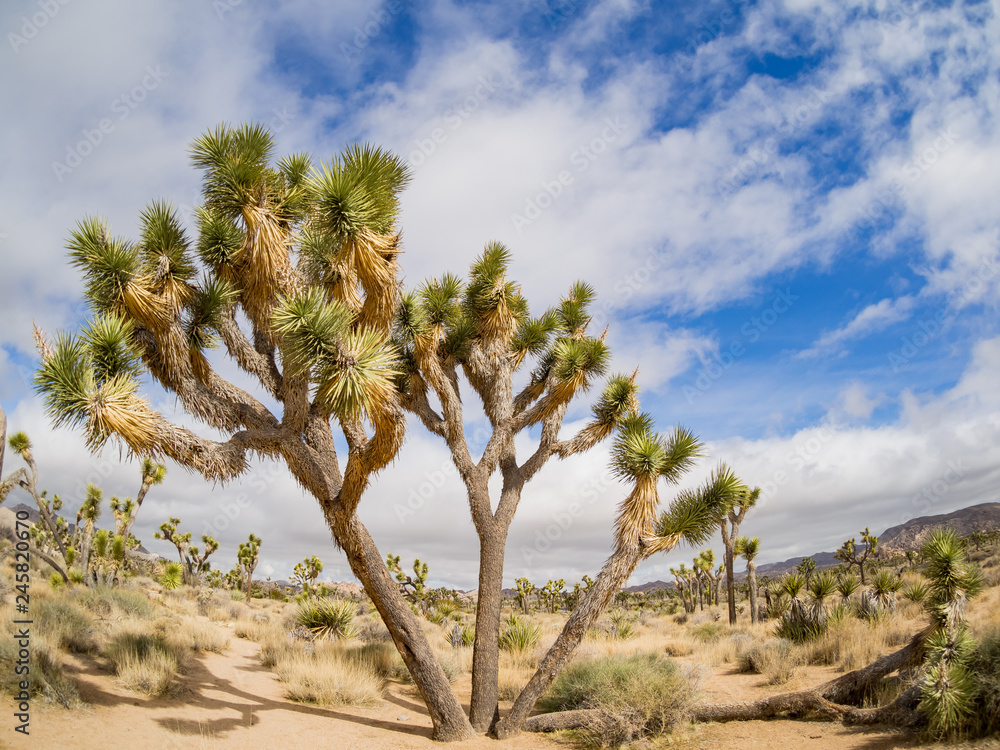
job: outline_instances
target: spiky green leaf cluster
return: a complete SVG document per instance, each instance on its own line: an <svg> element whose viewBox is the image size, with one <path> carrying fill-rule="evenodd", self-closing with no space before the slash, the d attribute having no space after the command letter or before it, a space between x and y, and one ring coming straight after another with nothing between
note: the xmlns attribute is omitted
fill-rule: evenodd
<svg viewBox="0 0 1000 750"><path fill-rule="evenodd" d="M638 387L632 378L621 374L614 374L610 378L593 409L594 416L597 423L605 426L618 425L629 414L635 411L637 404Z"/></svg>
<svg viewBox="0 0 1000 750"><path fill-rule="evenodd" d="M195 139L190 148L192 164L206 171L202 192L209 209L216 209L232 218L238 217L245 206L253 204L259 200L259 195L266 182L269 170L268 165L274 150L273 136L260 124L244 124L234 128L226 124L222 124Z"/></svg>
<svg viewBox="0 0 1000 750"><path fill-rule="evenodd" d="M12 450L20 456L23 456L24 453L31 450L31 444L27 434L21 431L9 435L8 440L8 444Z"/></svg>
<svg viewBox="0 0 1000 750"><path fill-rule="evenodd" d="M132 346L134 327L130 321L114 312L96 317L87 323L81 332L81 340L87 351L93 370L95 381L100 384L119 376L131 379L139 376L143 370L139 355Z"/></svg>
<svg viewBox="0 0 1000 750"><path fill-rule="evenodd" d="M162 259L167 259L167 274L178 281L186 282L195 276L196 270L189 256L189 244L176 212L169 204L163 201L152 201L140 215L141 238L139 247L144 263L146 273L153 274L157 272Z"/></svg>
<svg viewBox="0 0 1000 750"><path fill-rule="evenodd" d="M222 323L222 317L238 299L238 292L229 281L219 276L206 276L196 289L188 308L188 316L184 326L190 347L199 350L214 348L216 344L215 332Z"/></svg>
<svg viewBox="0 0 1000 750"><path fill-rule="evenodd" d="M397 352L379 332L368 329L361 329L349 332L344 338L343 347L337 356L323 358L316 369L317 398L331 413L354 420L366 414L371 420L379 408L380 400L388 395L400 371Z"/></svg>
<svg viewBox="0 0 1000 750"><path fill-rule="evenodd" d="M347 306L338 301L328 301L320 288L312 287L302 292L280 300L272 315L273 327L283 338L283 353L285 366L294 374L315 370L340 353L355 316Z"/></svg>
<svg viewBox="0 0 1000 750"><path fill-rule="evenodd" d="M105 222L96 217L89 217L79 222L76 229L72 232L67 244L71 264L82 271L85 283L85 295L92 310L99 314L113 311L121 300L126 285L140 273L140 256L137 248L130 242L109 236Z"/></svg>
<svg viewBox="0 0 1000 750"><path fill-rule="evenodd" d="M199 206L196 212L198 231L197 252L202 262L213 271L217 273L235 261L243 241L243 232L230 215L221 211L204 206Z"/></svg>
<svg viewBox="0 0 1000 750"><path fill-rule="evenodd" d="M727 466L721 464L714 472L702 488L681 491L667 510L662 513L656 523L656 535L663 537L678 535L690 544L699 545L706 543L718 529L719 520L727 513L741 493L747 488Z"/></svg>
<svg viewBox="0 0 1000 750"><path fill-rule="evenodd" d="M465 289L464 306L472 316L482 316L497 308L500 301L506 301L513 309L515 298L519 298L517 305L523 307L526 303L517 293L515 284L505 278L511 257L510 251L504 244L495 241L487 244L481 256L475 261L470 270L470 280Z"/></svg>
<svg viewBox="0 0 1000 750"><path fill-rule="evenodd" d="M334 242L333 249L337 249L342 243L357 239L365 229L380 235L389 234L395 225L399 210L398 194L410 181L410 171L405 162L395 155L369 144L354 144L347 147L342 155L334 156L329 163L313 169L305 184L314 208L313 218L315 229Z"/></svg>
<svg viewBox="0 0 1000 750"><path fill-rule="evenodd" d="M81 426L87 424L89 399L96 386L94 368L89 364L87 345L81 340L68 334L61 333L56 336L51 355L43 360L34 378L34 389L43 397L47 412L57 426Z"/></svg>

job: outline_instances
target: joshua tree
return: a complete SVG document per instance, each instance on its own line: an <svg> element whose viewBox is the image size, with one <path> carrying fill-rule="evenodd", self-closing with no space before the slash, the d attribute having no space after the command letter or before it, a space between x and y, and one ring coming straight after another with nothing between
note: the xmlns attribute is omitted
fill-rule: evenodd
<svg viewBox="0 0 1000 750"><path fill-rule="evenodd" d="M543 588L539 592L539 596L540 602L547 608L550 613L554 613L558 610L562 592L566 584L564 579L560 579L556 581L550 579Z"/></svg>
<svg viewBox="0 0 1000 750"><path fill-rule="evenodd" d="M315 582L323 569L323 564L317 556L313 556L305 559L301 562L296 564L294 570L293 581L298 583L302 588L303 593L308 597L312 595Z"/></svg>
<svg viewBox="0 0 1000 750"><path fill-rule="evenodd" d="M161 525L159 531L154 533L154 538L165 540L173 544L177 549L185 583L194 586L199 584L203 573L207 572L210 566L207 560L217 550L219 545L213 537L206 534L202 535L202 541L204 545L204 551L200 551L198 547L190 544L192 536L191 532L179 533L178 528L181 519L172 517Z"/></svg>
<svg viewBox="0 0 1000 750"><path fill-rule="evenodd" d="M165 479L166 469L164 465L156 463L147 457L143 459L141 466L142 483L134 501L129 508L129 512L124 517L120 529L116 532L128 541L131 530L145 497L152 486L160 484Z"/></svg>
<svg viewBox="0 0 1000 750"><path fill-rule="evenodd" d="M164 202L154 202L140 215L141 237L135 242L112 236L103 220L88 217L78 225L69 242L72 263L83 272L92 318L79 335L59 334L52 345L41 342L42 363L35 382L55 423L82 427L93 451L113 438L139 457L167 457L213 481L234 479L248 470L252 455L283 459L298 482L317 498L331 532L388 627L430 711L437 740L471 737L471 728L430 647L356 511L371 477L395 458L405 433L404 403L412 398L396 388L406 365L389 339L399 310L397 199L410 174L399 158L370 146L353 146L314 169L305 154L273 161L273 136L258 125L221 126L197 139L190 150L194 165L204 171L204 205L197 210L198 237L191 243L176 213ZM177 398L187 413L225 436L218 442L165 419L138 395L140 380L145 374ZM223 378L208 356L219 343L254 385L247 390ZM348 450L339 456L333 437L333 423L342 431Z"/></svg>
<svg viewBox="0 0 1000 750"><path fill-rule="evenodd" d="M758 538L739 537L734 546L734 554L741 556L746 562L746 567L751 623L757 623L759 618L757 582L755 558L759 552L760 542Z"/></svg>
<svg viewBox="0 0 1000 750"><path fill-rule="evenodd" d="M526 577L516 579L515 583L516 591L515 600L521 608L524 615L530 614L530 602L531 596L537 589Z"/></svg>
<svg viewBox="0 0 1000 750"><path fill-rule="evenodd" d="M413 568L414 576L412 577L404 573L400 565L400 556L393 556L390 552L387 556L387 567L394 575L399 584L400 589L408 601L420 607L422 611L426 612L428 608L426 583L429 570L428 564L418 559L414 560Z"/></svg>
<svg viewBox="0 0 1000 750"><path fill-rule="evenodd" d="M238 568L242 581L247 602L251 600L253 573L258 564L261 539L250 532L248 541L240 543L237 554Z"/></svg>
<svg viewBox="0 0 1000 750"><path fill-rule="evenodd" d="M871 555L877 550L878 538L870 532L868 526L860 533L861 541L860 545L856 543L853 537L845 541L841 547L834 554L836 559L843 561L848 567L857 566L859 573L861 585L866 585L865 577L866 563Z"/></svg>
<svg viewBox="0 0 1000 750"><path fill-rule="evenodd" d="M817 565L815 559L812 557L803 557L796 569L799 573L803 575L807 588L809 585L813 574L816 570Z"/></svg>
<svg viewBox="0 0 1000 750"><path fill-rule="evenodd" d="M403 352L404 373L400 383L407 390L402 406L415 414L429 431L444 440L466 488L470 511L480 544L480 565L470 707L471 726L485 730L496 712L502 577L507 536L526 485L556 454L561 460L588 450L609 437L634 404L635 376L613 375L595 405L591 422L572 438L560 439L561 424L571 402L604 375L610 355L602 334L599 338L588 334L593 288L577 281L557 306L533 318L516 284L507 277L510 253L503 245L491 242L473 265L466 285L450 273L427 282L417 291L403 294L394 335ZM466 382L482 405L491 427L486 446L477 461L469 451L463 410L469 396L459 391ZM518 460L515 440L537 425L541 432L534 450L526 459ZM514 391L514 375L533 356L538 363L522 391ZM490 497L489 479L498 473L503 481L496 503ZM432 395L440 406L439 414L429 400Z"/></svg>
<svg viewBox="0 0 1000 750"><path fill-rule="evenodd" d="M633 413L623 420L613 447L612 464L618 476L631 482L633 491L620 503L615 529L615 549L603 567L593 586L570 616L567 623L504 719L495 723L490 732L496 737L506 738L519 733L533 706L571 656L573 651L641 561L657 553L670 551L682 540L692 544L703 544L718 526L719 519L728 512L746 488L727 467L720 466L701 490L681 492L666 511L657 517L659 503L658 482L661 477L675 483L700 454L701 444L691 433L679 427L666 438L652 433L652 420L648 415Z"/></svg>
<svg viewBox="0 0 1000 750"><path fill-rule="evenodd" d="M932 629L927 641L929 669L920 684L921 698L920 707L928 718L933 732L940 736L954 731L964 723L975 709L975 687L968 673L969 661L976 648L965 626L965 612L968 602L982 590L984 583L982 572L966 562L965 545L950 528L934 530L921 550L927 565L926 574L929 579L929 593L925 605L930 616Z"/></svg>
<svg viewBox="0 0 1000 750"><path fill-rule="evenodd" d="M734 546L739 536L740 527L748 511L756 505L760 494L760 488L756 488L747 491L720 522L720 527L724 551L724 560L727 588L729 621L730 625L736 624L736 608L734 582Z"/></svg>

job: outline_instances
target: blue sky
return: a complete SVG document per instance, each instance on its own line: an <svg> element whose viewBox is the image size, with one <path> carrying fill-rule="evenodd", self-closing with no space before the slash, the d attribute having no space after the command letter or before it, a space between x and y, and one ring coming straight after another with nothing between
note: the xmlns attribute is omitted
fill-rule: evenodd
<svg viewBox="0 0 1000 750"><path fill-rule="evenodd" d="M681 422L706 440L711 456L689 478L696 483L720 460L766 492L743 529L762 538L762 562L834 547L866 525L878 531L913 516L997 500L1000 475L1000 330L1000 213L995 206L1000 180L1000 27L996 3L846 2L661 2L542 0L515 2L287 2L278 7L241 0L173 3L166 7L50 1L6 3L0 13L0 70L5 99L0 156L0 400L13 427L34 435L45 485L70 497L89 476L116 494L134 494L136 467L111 450L91 459L78 435L52 429L28 383L34 363L32 320L49 333L80 325L81 284L65 261L65 238L77 219L99 212L121 233L134 234L137 215L149 199L168 198L188 216L198 200L197 174L187 165L186 144L218 122L259 121L272 127L282 152L308 151L321 160L353 140L376 141L408 159L415 177L403 198L404 268L408 284L449 269L462 273L488 240L501 240L514 252L513 272L537 310L551 304L578 277L594 282L618 369L640 368L643 405L664 429ZM315 506L277 466L259 466L247 481L214 490L175 466L139 517L139 536L160 553L151 530L175 514L197 534L210 530L224 543L216 564L228 568L237 543L251 531L263 535L262 569L280 578L302 557L318 554L333 577L348 578ZM361 513L383 551L429 560L433 579L465 587L474 585L475 538L444 448L414 425L404 454L377 482ZM533 482L513 527L505 576L574 580L597 569L610 549L610 520L624 489L601 478L608 452L603 447L586 459L551 466ZM697 552L686 549L643 566L633 580L667 577L667 568ZM592 487L583 516L564 523L566 506ZM430 496L411 514L405 499L423 486ZM154 406L172 415L174 400L150 390ZM566 429L579 425L589 406L581 399Z"/></svg>

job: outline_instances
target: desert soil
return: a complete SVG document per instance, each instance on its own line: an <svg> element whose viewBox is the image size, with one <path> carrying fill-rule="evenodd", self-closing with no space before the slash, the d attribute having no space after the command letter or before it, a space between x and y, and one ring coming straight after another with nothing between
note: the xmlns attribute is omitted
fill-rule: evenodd
<svg viewBox="0 0 1000 750"><path fill-rule="evenodd" d="M151 699L118 689L112 676L94 658L72 658L68 667L87 706L74 711L33 705L29 738L13 732L12 703L5 701L1 746L12 748L111 748L117 750L165 750L185 748L256 750L333 748L340 750L380 748L445 748L432 740L429 717L414 687L392 682L382 706L322 708L294 703L284 698L283 688L270 671L258 663L258 644L232 637L230 650L223 654L199 653L181 680L180 691L175 697ZM889 732L847 728L835 723L774 720L684 727L669 739L669 747L731 750L762 748L825 750L885 750L914 747L913 741ZM810 669L789 686L764 687L759 676L734 674L730 668L709 669L701 683L705 700L746 700L822 682L834 675L827 669ZM481 738L446 746L457 750L570 748L574 745L565 737L526 734L504 743ZM455 683L461 699L469 700L469 676Z"/></svg>

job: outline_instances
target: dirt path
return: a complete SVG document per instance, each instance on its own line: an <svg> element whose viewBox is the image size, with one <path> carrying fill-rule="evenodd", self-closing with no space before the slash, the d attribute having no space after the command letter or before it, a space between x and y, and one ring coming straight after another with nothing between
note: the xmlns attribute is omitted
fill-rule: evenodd
<svg viewBox="0 0 1000 750"><path fill-rule="evenodd" d="M78 680L80 693L89 708L75 711L33 708L30 738L13 733L10 722L2 733L2 741L11 748L110 748L114 750L166 750L188 748L255 750L331 748L346 750L380 748L442 748L430 740L431 722L414 688L393 682L383 705L372 708L321 708L289 702L272 673L259 665L257 644L233 637L228 653L198 655L181 681L181 690L175 697L151 699L121 691L96 659L74 658L67 671ZM893 734L846 728L838 724L818 722L772 721L688 726L671 738L670 747L745 750L752 748L831 750L887 750L914 746ZM716 669L707 675L703 685L707 699L746 699L788 689L760 688L760 677L732 674L726 669ZM525 735L503 743L482 738L446 746L458 750L567 748L567 741L538 735ZM469 681L467 676L455 685L461 698L468 699ZM809 674L810 682L821 676Z"/></svg>

